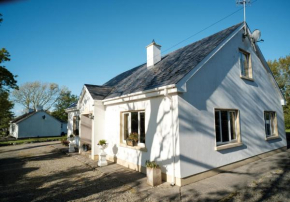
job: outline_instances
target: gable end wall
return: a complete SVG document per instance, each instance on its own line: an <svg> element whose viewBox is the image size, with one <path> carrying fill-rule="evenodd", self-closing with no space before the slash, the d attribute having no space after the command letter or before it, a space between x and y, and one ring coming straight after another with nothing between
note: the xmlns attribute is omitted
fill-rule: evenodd
<svg viewBox="0 0 290 202"><path fill-rule="evenodd" d="M179 128L180 140L180 156L181 176L182 178L235 162L253 156L286 146L283 110L280 101L281 97L273 85L264 67L252 48L248 39L243 42L242 37L243 30L242 30L234 37L212 58L186 83L187 91L178 97ZM218 151L215 150L215 131L214 108L227 108L238 109L240 113L240 118L241 138L244 146ZM264 118L264 110L277 111L278 128L280 139L269 141L265 141ZM240 78L239 55L239 48L243 49L251 54L254 81L245 80Z"/></svg>
<svg viewBox="0 0 290 202"><path fill-rule="evenodd" d="M62 131L61 128L61 122L57 120L53 117L43 111L40 111L35 114L24 120L18 123L18 138L38 137L56 136L60 136ZM46 119L41 118L44 114L46 117Z"/></svg>

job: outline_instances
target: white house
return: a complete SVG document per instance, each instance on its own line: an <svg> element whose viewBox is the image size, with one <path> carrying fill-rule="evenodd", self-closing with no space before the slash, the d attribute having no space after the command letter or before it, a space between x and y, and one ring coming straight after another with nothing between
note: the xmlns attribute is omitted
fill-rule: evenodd
<svg viewBox="0 0 290 202"><path fill-rule="evenodd" d="M286 148L286 141L282 106L284 99L270 70L257 44L252 38L251 31L245 23L240 23L161 57L161 46L153 42L147 46L147 63L138 66L119 75L102 85L84 85L77 105L67 110L69 114L69 132L72 127L79 128L80 140L80 145L88 143L91 147L91 158L97 157L98 151L97 143L101 139L106 139L109 143L106 151L108 160L114 161L129 168L145 172L145 160L155 160L161 167L164 180L180 186L211 176L223 170L229 170L246 163L282 150ZM126 139L131 132L137 132L139 136L138 146L126 146Z"/></svg>
<svg viewBox="0 0 290 202"><path fill-rule="evenodd" d="M41 109L34 110L36 111L30 110L29 112L22 115L18 117L11 121L10 126L10 135L11 135L18 139L19 138L41 137L60 136L63 134L67 133L67 123L65 123L55 118L46 112Z"/></svg>

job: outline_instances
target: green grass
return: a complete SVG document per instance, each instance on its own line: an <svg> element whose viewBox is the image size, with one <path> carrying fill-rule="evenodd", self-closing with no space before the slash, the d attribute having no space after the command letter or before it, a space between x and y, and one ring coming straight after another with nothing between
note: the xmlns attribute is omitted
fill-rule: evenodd
<svg viewBox="0 0 290 202"><path fill-rule="evenodd" d="M8 141L0 142L0 146L8 145L19 144L31 143L40 142L57 141L59 141L67 139L67 136L63 136L59 137L46 137L36 138L20 139L12 141Z"/></svg>
<svg viewBox="0 0 290 202"><path fill-rule="evenodd" d="M286 133L290 133L290 129L286 129Z"/></svg>

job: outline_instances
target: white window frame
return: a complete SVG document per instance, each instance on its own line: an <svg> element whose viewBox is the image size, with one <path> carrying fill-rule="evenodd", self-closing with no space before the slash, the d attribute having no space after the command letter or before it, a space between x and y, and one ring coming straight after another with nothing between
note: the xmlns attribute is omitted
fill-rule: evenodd
<svg viewBox="0 0 290 202"><path fill-rule="evenodd" d="M124 126L125 120L124 122L125 118L125 114L129 114L128 119L129 119L128 124L128 135L130 135L131 131L131 113L133 112L137 112L138 114L138 146L143 147L145 147L146 140L145 143L141 143L140 140L141 130L140 132L141 121L140 121L141 119L140 114L143 113L145 114L145 118L146 116L145 111L130 111L128 112L122 112L122 141L120 142L125 143L126 143L125 134L125 124ZM146 130L145 131L145 140L146 138ZM146 125L145 123L143 124ZM143 121L145 122L145 120ZM144 128L146 129L146 127Z"/></svg>
<svg viewBox="0 0 290 202"><path fill-rule="evenodd" d="M253 78L252 73L251 57L251 54L241 49L239 49L239 60L240 72L240 76L244 78L247 78L251 79ZM244 64L241 63L241 54L246 56L248 59L247 63L248 65L248 75L244 75L243 72L245 73L245 69Z"/></svg>
<svg viewBox="0 0 290 202"><path fill-rule="evenodd" d="M276 118L277 115L275 111L264 111L264 124L265 134L266 138L278 136L277 120L277 116ZM265 120L266 116L265 117L266 113L269 113L270 118L269 122L270 120L270 128L271 134L269 135L267 135L266 129L265 124L266 126L266 118ZM272 117L274 117L274 120L272 120ZM271 123L271 122L273 122L273 127ZM274 116L271 115L274 114Z"/></svg>
<svg viewBox="0 0 290 202"><path fill-rule="evenodd" d="M238 138L238 133L237 120L238 112L235 110L226 110L216 109L214 113L219 112L219 121L220 119L219 123L220 135L220 140L218 143L216 140L216 144L217 146L230 143L237 142ZM222 128L221 113L222 111L226 111L227 112L228 126L228 131L229 141L223 142L222 139ZM232 139L231 136L231 130L230 117L230 113L233 112L234 112L235 116L235 139ZM216 132L215 130L215 135L217 135Z"/></svg>

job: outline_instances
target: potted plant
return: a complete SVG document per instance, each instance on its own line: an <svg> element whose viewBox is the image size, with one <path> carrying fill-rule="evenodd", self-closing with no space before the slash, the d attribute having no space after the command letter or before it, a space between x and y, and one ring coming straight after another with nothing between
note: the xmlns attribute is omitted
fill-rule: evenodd
<svg viewBox="0 0 290 202"><path fill-rule="evenodd" d="M147 182L149 185L154 186L160 185L162 182L161 174L161 170L158 164L157 165L155 161L148 161L147 159L146 164L147 181Z"/></svg>
<svg viewBox="0 0 290 202"><path fill-rule="evenodd" d="M138 133L134 132L133 133L132 132L126 140L127 145L130 146L136 146L138 142Z"/></svg>
<svg viewBox="0 0 290 202"><path fill-rule="evenodd" d="M98 145L100 149L105 149L107 147L107 143L106 140L102 139L103 140L99 140L98 144L96 145Z"/></svg>
<svg viewBox="0 0 290 202"><path fill-rule="evenodd" d="M107 147L108 143L107 144L106 140L102 139L101 141L100 139L97 145L99 146L100 150L98 164L98 166L106 166L108 164L106 160L106 155L107 155L104 150Z"/></svg>

